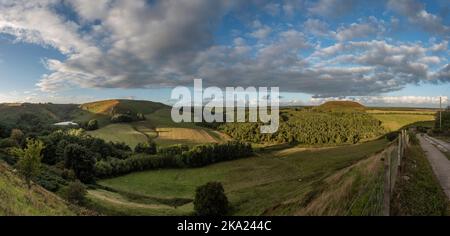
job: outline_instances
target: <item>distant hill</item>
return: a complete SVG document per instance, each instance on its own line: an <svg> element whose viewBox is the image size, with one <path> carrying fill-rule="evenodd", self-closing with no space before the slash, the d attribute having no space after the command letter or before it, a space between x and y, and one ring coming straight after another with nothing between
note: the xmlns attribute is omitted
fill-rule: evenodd
<svg viewBox="0 0 450 236"><path fill-rule="evenodd" d="M66 202L54 194L37 185L32 186L31 190L28 189L24 181L20 178L4 163L0 162L0 216L59 216L76 215L76 213L70 208Z"/></svg>
<svg viewBox="0 0 450 236"><path fill-rule="evenodd" d="M170 107L166 105L161 103L139 100L125 100L113 99L111 100L99 101L95 102L87 103L80 105L80 108L86 111L96 114L100 114L110 116L116 114L138 114L136 113L149 114L161 109Z"/></svg>
<svg viewBox="0 0 450 236"><path fill-rule="evenodd" d="M49 103L43 104L19 103L14 104L8 103L10 104L0 104L0 127L6 126L12 128L17 128L24 129L31 132L37 132L54 123L64 121L72 120L74 116L79 116L78 113L82 111L78 107L78 105L72 104L53 104Z"/></svg>
<svg viewBox="0 0 450 236"><path fill-rule="evenodd" d="M357 111L363 112L367 108L361 104L356 102L350 101L329 101L315 108L315 110L320 111L342 111L346 112Z"/></svg>
<svg viewBox="0 0 450 236"><path fill-rule="evenodd" d="M76 104L63 104L41 103L31 104L33 103L8 103L0 104L0 123L12 127L20 127L24 125L31 125L35 124L44 125L50 125L58 122L71 121L79 123L85 122L93 119L97 119L101 125L105 125L109 123L110 118L115 114L128 114L135 115L139 113L145 114L149 114L162 109L169 109L170 107L161 103L147 101L123 100L116 99L110 100L93 102L80 105Z"/></svg>

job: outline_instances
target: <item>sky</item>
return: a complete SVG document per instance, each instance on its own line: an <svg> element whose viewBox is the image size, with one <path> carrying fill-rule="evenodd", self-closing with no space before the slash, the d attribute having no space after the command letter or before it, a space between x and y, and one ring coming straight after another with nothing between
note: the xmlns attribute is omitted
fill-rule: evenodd
<svg viewBox="0 0 450 236"><path fill-rule="evenodd" d="M0 0L0 102L35 102L76 103L113 98L153 100L170 104L170 92L176 86L193 86L193 79L202 78L204 86L279 87L283 105L309 105L337 99L357 101L369 106L396 106L435 107L439 105L439 97L443 97L444 105L449 105L450 89L450 2L446 0L427 1L409 0L283 0L279 1L261 0L236 1L231 0L38 0Z"/></svg>

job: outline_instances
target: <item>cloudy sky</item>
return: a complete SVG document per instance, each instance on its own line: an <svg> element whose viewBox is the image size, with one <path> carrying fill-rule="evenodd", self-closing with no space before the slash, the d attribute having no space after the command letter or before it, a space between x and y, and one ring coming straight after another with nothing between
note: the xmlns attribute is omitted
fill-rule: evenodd
<svg viewBox="0 0 450 236"><path fill-rule="evenodd" d="M194 78L203 78L205 86L279 86L285 104L312 104L336 98L354 99L367 105L412 106L435 106L442 95L446 104L450 95L450 54L448 42L450 38L450 4L448 0L425 1L409 0L362 1L358 0L288 0L280 1L258 0L238 1L226 0L42 0L0 0L0 102L13 102L17 101L74 103L109 98L145 99L168 102L172 87L182 85L192 86Z"/></svg>

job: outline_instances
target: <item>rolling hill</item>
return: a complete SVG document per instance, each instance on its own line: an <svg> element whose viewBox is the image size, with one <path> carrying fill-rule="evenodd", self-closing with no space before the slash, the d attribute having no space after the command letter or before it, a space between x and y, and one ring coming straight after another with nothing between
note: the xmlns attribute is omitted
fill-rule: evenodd
<svg viewBox="0 0 450 236"><path fill-rule="evenodd" d="M43 104L19 103L6 103L4 104L0 104L0 113L2 114L0 117L0 122L8 124L13 124L25 116L33 116L41 122L48 124L54 123L60 121L71 119L75 113L79 111L78 105L72 104L53 104L49 103Z"/></svg>
<svg viewBox="0 0 450 236"><path fill-rule="evenodd" d="M119 100L115 99L88 103L80 105L81 110L86 111L94 118L99 120L101 128L97 130L88 132L91 136L114 142L124 141L132 148L138 144L151 139L161 146L170 146L176 144L185 144L191 146L206 143L219 143L230 139L219 132L197 126L193 123L174 123L171 118L170 106L159 103L149 101L129 100ZM129 114L135 118L139 113L144 115L145 120L118 124L110 124L109 119L116 114Z"/></svg>
<svg viewBox="0 0 450 236"><path fill-rule="evenodd" d="M166 105L161 103L139 100L125 100L113 99L111 100L107 100L87 103L80 105L80 108L91 113L111 116L115 114L126 113L135 114L140 113L145 114L149 114L161 109L170 107Z"/></svg>
<svg viewBox="0 0 450 236"><path fill-rule="evenodd" d="M342 112L349 111L365 111L365 106L364 106L359 103L351 101L329 101L315 108L315 110L320 111L330 111L337 112L344 111Z"/></svg>
<svg viewBox="0 0 450 236"><path fill-rule="evenodd" d="M41 187L36 185L32 186L31 190L28 189L24 181L17 176L6 164L0 162L0 216L64 216L77 215L66 202L57 196Z"/></svg>

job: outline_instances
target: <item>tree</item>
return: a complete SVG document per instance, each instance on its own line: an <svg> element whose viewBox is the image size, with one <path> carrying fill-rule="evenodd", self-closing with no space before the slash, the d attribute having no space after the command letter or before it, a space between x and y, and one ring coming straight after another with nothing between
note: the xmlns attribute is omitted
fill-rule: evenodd
<svg viewBox="0 0 450 236"><path fill-rule="evenodd" d="M138 113L136 114L137 120L142 120L140 121L145 120L146 120L145 114L144 116L142 113Z"/></svg>
<svg viewBox="0 0 450 236"><path fill-rule="evenodd" d="M69 169L73 169L78 179L84 183L89 183L93 182L94 178L94 169L95 161L94 154L84 147L77 144L70 144L65 147L64 152L65 167Z"/></svg>
<svg viewBox="0 0 450 236"><path fill-rule="evenodd" d="M194 209L197 215L202 216L220 216L224 215L228 212L229 204L222 185L220 182L210 182L201 186L196 189L196 193L194 201Z"/></svg>
<svg viewBox="0 0 450 236"><path fill-rule="evenodd" d="M14 156L20 157L16 165L16 166L19 171L24 177L26 181L28 188L31 188L31 181L38 176L41 167L42 151L45 147L43 141L37 140L27 139L27 145L25 149L17 148L13 148L11 152Z"/></svg>
<svg viewBox="0 0 450 236"><path fill-rule="evenodd" d="M85 202L86 196L87 191L85 186L79 181L75 181L75 182L70 183L67 189L67 200L72 203L77 204L77 205L82 204Z"/></svg>
<svg viewBox="0 0 450 236"><path fill-rule="evenodd" d="M91 120L87 123L86 129L90 131L95 130L97 130L99 128L98 121L95 119Z"/></svg>
<svg viewBox="0 0 450 236"><path fill-rule="evenodd" d="M153 155L151 154L156 154L157 150L156 145L154 142L151 141L147 143L138 143L135 148L135 153L143 153Z"/></svg>
<svg viewBox="0 0 450 236"><path fill-rule="evenodd" d="M5 138L9 137L9 136L11 133L11 128L4 124L1 124L0 122L0 138Z"/></svg>
<svg viewBox="0 0 450 236"><path fill-rule="evenodd" d="M22 140L23 140L24 134L20 129L12 129L11 131L10 138L16 142L17 144L21 144Z"/></svg>

